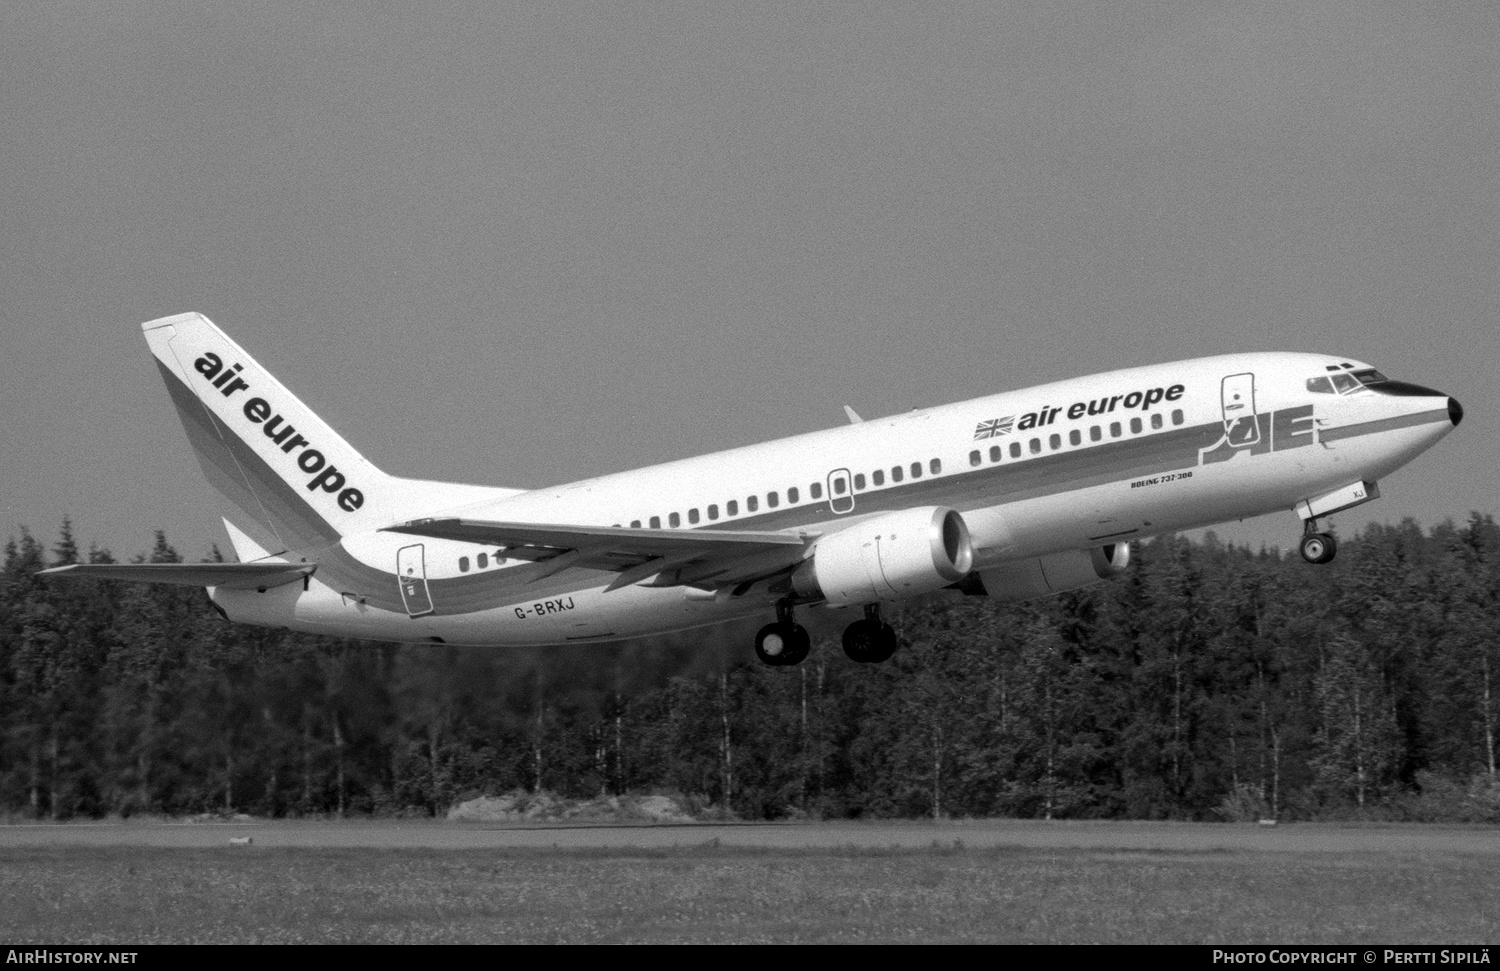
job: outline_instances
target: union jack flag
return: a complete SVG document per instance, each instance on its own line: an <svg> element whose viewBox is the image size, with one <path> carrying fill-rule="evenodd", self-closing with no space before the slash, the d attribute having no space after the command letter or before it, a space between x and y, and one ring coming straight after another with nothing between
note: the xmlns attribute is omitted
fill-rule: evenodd
<svg viewBox="0 0 1500 971"><path fill-rule="evenodd" d="M1014 422L1013 416L981 422L976 427L973 440L980 440L1009 434L1012 430Z"/></svg>

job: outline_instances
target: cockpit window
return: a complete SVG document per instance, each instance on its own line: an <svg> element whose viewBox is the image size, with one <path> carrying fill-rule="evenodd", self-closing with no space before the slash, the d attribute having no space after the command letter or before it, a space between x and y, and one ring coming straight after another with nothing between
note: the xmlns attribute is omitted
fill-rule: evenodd
<svg viewBox="0 0 1500 971"><path fill-rule="evenodd" d="M1339 393L1347 394L1378 385L1391 383L1387 377L1374 368L1364 368L1359 370L1335 370L1330 374L1307 379L1306 384L1307 391L1323 394Z"/></svg>

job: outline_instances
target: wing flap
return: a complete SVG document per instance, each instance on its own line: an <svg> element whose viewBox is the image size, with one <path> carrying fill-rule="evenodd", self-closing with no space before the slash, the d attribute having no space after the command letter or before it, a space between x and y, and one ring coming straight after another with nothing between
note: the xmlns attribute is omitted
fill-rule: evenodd
<svg viewBox="0 0 1500 971"><path fill-rule="evenodd" d="M316 569L316 564L308 563L293 564L284 562L256 563L146 564L72 564L39 571L38 575L54 577L115 580L206 587L210 586L234 589L257 589L274 587L310 576Z"/></svg>
<svg viewBox="0 0 1500 971"><path fill-rule="evenodd" d="M557 561L558 571L573 567L615 571L622 576L608 588L615 589L658 575L657 585L675 585L684 582L680 577L703 577L731 571L737 576L747 572L738 566L753 566L751 572L768 576L800 561L813 537L804 534L754 531L654 529L488 521L460 519L428 519L388 527L383 531L502 547L506 557Z"/></svg>
<svg viewBox="0 0 1500 971"><path fill-rule="evenodd" d="M385 528L385 531L509 547L526 546L560 549L589 549L612 550L646 556L670 555L694 548L713 549L743 548L760 550L780 546L804 546L807 538L800 534L758 531L656 529L455 519L417 520Z"/></svg>

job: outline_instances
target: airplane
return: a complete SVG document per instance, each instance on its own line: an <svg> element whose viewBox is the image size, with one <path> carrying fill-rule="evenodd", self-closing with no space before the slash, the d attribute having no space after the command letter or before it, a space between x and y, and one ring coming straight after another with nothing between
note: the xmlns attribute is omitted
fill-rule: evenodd
<svg viewBox="0 0 1500 971"><path fill-rule="evenodd" d="M860 612L843 632L842 649L855 662L882 663L897 650L898 634L881 616L882 603L948 589L1008 602L1080 588L1125 571L1134 540L1289 509L1305 523L1299 552L1309 563L1328 563L1337 547L1318 521L1379 497L1378 481L1438 442L1462 421L1463 410L1454 397L1387 377L1359 360L1313 353L1243 353L1119 370L866 421L846 406L848 425L547 488L521 490L400 478L378 470L206 317L191 312L143 323L146 340L208 482L233 508L223 520L238 563L76 564L44 570L43 575L200 585L228 621L361 639L480 646L536 646L617 641L775 611L754 640L755 653L768 666L794 665L807 657L811 641L795 610L846 608Z"/></svg>

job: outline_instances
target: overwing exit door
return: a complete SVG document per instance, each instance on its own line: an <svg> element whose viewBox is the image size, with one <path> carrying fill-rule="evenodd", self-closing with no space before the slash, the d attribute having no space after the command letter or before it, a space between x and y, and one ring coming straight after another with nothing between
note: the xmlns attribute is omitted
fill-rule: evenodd
<svg viewBox="0 0 1500 971"><path fill-rule="evenodd" d="M424 548L423 544L414 544L398 549L398 581L404 606L409 616L413 618L434 612L434 608L430 598L425 570Z"/></svg>
<svg viewBox="0 0 1500 971"><path fill-rule="evenodd" d="M1222 408L1226 439L1231 447L1240 447L1256 444L1259 440L1259 429L1255 406L1254 377L1253 372L1226 376L1222 382Z"/></svg>
<svg viewBox="0 0 1500 971"><path fill-rule="evenodd" d="M852 511L854 507L854 500L852 483L849 471L845 469L837 469L829 473L827 480L828 495L831 511L836 514L843 514Z"/></svg>

